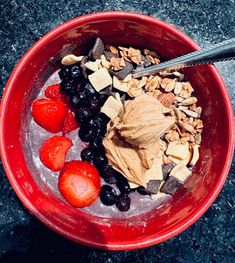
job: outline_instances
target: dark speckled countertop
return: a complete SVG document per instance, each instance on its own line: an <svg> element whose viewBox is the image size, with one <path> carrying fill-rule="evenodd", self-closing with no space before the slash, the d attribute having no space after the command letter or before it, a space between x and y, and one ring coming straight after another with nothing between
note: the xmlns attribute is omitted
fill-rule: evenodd
<svg viewBox="0 0 235 263"><path fill-rule="evenodd" d="M235 161L234 161L228 178L221 193L214 204L198 222L178 236L162 244L143 249L133 251L111 252L89 248L70 242L47 229L25 209L10 186L0 162L0 262L16 262L21 260L34 262L47 259L54 262L59 259L68 262L100 262L104 263L121 262L167 262L171 263L176 262L231 263L235 262ZM235 37L235 0L92 0L37 0L33 1L27 0L0 0L0 88L1 93L11 72L19 59L32 44L47 32L64 21L83 14L106 10L122 10L135 11L156 17L174 25L186 33L202 47L230 38ZM221 73L228 88L234 105L235 101L235 62L218 63L218 68Z"/></svg>

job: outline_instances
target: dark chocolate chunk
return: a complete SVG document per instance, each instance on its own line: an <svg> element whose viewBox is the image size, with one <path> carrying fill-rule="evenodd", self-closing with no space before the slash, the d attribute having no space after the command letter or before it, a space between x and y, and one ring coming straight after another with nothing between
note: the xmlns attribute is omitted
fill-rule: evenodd
<svg viewBox="0 0 235 263"><path fill-rule="evenodd" d="M143 62L145 68L146 67L151 65L151 61L146 57L147 56L141 55L141 58Z"/></svg>
<svg viewBox="0 0 235 263"><path fill-rule="evenodd" d="M88 78L87 72L87 68L86 68L85 64L87 61L87 56L84 56L81 61L80 65L83 77L86 79Z"/></svg>
<svg viewBox="0 0 235 263"><path fill-rule="evenodd" d="M113 52L108 51L104 51L104 55L107 60L110 61L112 57L118 58L119 56L116 54L111 53Z"/></svg>
<svg viewBox="0 0 235 263"><path fill-rule="evenodd" d="M166 180L169 175L170 172L173 168L175 166L174 163L169 163L171 164L163 164L162 167L163 176L163 180Z"/></svg>
<svg viewBox="0 0 235 263"><path fill-rule="evenodd" d="M98 59L100 59L101 56L104 52L105 48L102 40L100 39L102 38L96 38L95 44L94 45L92 49L89 54L89 56L95 60Z"/></svg>
<svg viewBox="0 0 235 263"><path fill-rule="evenodd" d="M100 91L100 94L104 94L108 96L112 96L113 95L114 97L115 93L114 91L113 93L112 86L111 85L106 88Z"/></svg>
<svg viewBox="0 0 235 263"><path fill-rule="evenodd" d="M183 185L178 179L173 176L170 176L163 184L161 188L160 187L160 191L165 193L167 194L174 195Z"/></svg>
<svg viewBox="0 0 235 263"><path fill-rule="evenodd" d="M161 180L150 180L147 184L147 191L152 194L153 193L157 193L159 189L161 182Z"/></svg>
<svg viewBox="0 0 235 263"><path fill-rule="evenodd" d="M133 65L130 63L126 61L125 62L126 66L121 70L117 71L114 71L110 70L110 74L113 75L115 75L118 79L123 80L127 75L131 73L133 69Z"/></svg>

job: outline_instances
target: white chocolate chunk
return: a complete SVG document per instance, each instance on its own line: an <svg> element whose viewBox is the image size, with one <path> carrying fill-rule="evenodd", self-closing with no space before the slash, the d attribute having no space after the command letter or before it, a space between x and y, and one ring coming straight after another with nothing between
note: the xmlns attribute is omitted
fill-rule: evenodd
<svg viewBox="0 0 235 263"><path fill-rule="evenodd" d="M197 144L196 143L193 147L193 151L192 158L189 164L190 165L192 166L195 165L199 158L199 145Z"/></svg>
<svg viewBox="0 0 235 263"><path fill-rule="evenodd" d="M83 56L76 56L72 54L69 54L62 58L61 63L61 64L66 65L71 65L75 64L79 62L83 59Z"/></svg>
<svg viewBox="0 0 235 263"><path fill-rule="evenodd" d="M188 142L184 143L185 144L180 143L177 141L172 141L174 142L169 142L168 147L166 151L166 153L167 155L175 157L182 160L186 158L187 158L189 150L189 146Z"/></svg>
<svg viewBox="0 0 235 263"><path fill-rule="evenodd" d="M90 70L95 72L96 71L101 68L101 61L102 60L98 59L97 60L93 62L94 61L90 61L84 64L86 67L86 68L90 69Z"/></svg>
<svg viewBox="0 0 235 263"><path fill-rule="evenodd" d="M182 163L186 165L189 163L192 157L192 155L191 151L188 151L188 154L186 158L184 159L180 159L173 156L168 156L168 158L176 164Z"/></svg>
<svg viewBox="0 0 235 263"><path fill-rule="evenodd" d="M128 181L130 188L133 189L138 187L141 186L137 184L132 182Z"/></svg>
<svg viewBox="0 0 235 263"><path fill-rule="evenodd" d="M163 180L163 175L161 166L162 164L162 159L160 158L155 158L153 161L153 163L150 169L146 170L145 175L144 173L144 177L147 177L148 179L148 181L153 180Z"/></svg>
<svg viewBox="0 0 235 263"><path fill-rule="evenodd" d="M118 114L120 109L121 109L123 105L119 99L115 99L113 96L109 96L107 100L105 102L101 109L101 113L102 112L107 115L110 119L114 119Z"/></svg>
<svg viewBox="0 0 235 263"><path fill-rule="evenodd" d="M181 162L182 163L177 164L171 171L169 176L173 176L179 180L179 181L183 183L191 174L191 172L186 166L186 165Z"/></svg>
<svg viewBox="0 0 235 263"><path fill-rule="evenodd" d="M112 84L112 79L107 69L106 68L102 68L100 69L99 69L92 74L88 76L88 78L92 85L95 89L98 92L110 85Z"/></svg>
<svg viewBox="0 0 235 263"><path fill-rule="evenodd" d="M113 76L113 87L121 91L126 92L129 90L129 86L128 83L124 83L124 82L119 80L116 76Z"/></svg>

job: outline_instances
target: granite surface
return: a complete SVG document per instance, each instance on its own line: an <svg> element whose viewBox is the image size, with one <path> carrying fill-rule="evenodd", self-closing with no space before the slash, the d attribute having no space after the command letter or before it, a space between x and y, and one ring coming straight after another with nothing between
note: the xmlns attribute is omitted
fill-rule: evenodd
<svg viewBox="0 0 235 263"><path fill-rule="evenodd" d="M35 262L46 259L55 261L59 259L69 262L162 262L193 262L201 262L205 263L226 262L230 263L235 262L235 162L233 162L229 176L220 195L212 206L198 222L178 236L162 244L134 251L111 252L93 249L78 245L64 239L46 228L25 209L10 186L1 164L0 167L0 262L33 261ZM106 10L126 10L139 12L156 17L173 24L186 33L203 47L235 36L235 0L119 0L50 0L38 0L34 1L26 0L0 0L0 88L1 93L10 74L17 62L29 47L44 34L64 21L83 14ZM234 104L235 102L235 62L218 63L219 69L230 92Z"/></svg>

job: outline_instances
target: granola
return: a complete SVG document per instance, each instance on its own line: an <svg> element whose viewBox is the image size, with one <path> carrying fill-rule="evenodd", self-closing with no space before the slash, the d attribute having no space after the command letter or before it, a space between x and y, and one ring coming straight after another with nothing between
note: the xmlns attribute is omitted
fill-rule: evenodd
<svg viewBox="0 0 235 263"><path fill-rule="evenodd" d="M154 199L158 199L168 194L173 195L183 184L192 173L192 167L195 166L200 156L200 146L202 138L203 124L201 117L202 109L198 104L198 100L194 93L194 88L182 72L174 71L166 71L143 77L135 78L130 74L134 68L143 67L160 63L160 56L154 51L147 49L141 50L137 48L109 45L104 45L101 39L97 39L93 48L87 57L77 56L71 54L63 58L62 64L69 65L76 63L81 63L84 75L87 75L88 79L96 91L108 95L100 111L108 116L110 120L107 126L107 132L103 140L104 147L109 164L127 178L131 188L145 187L147 192Z"/></svg>

